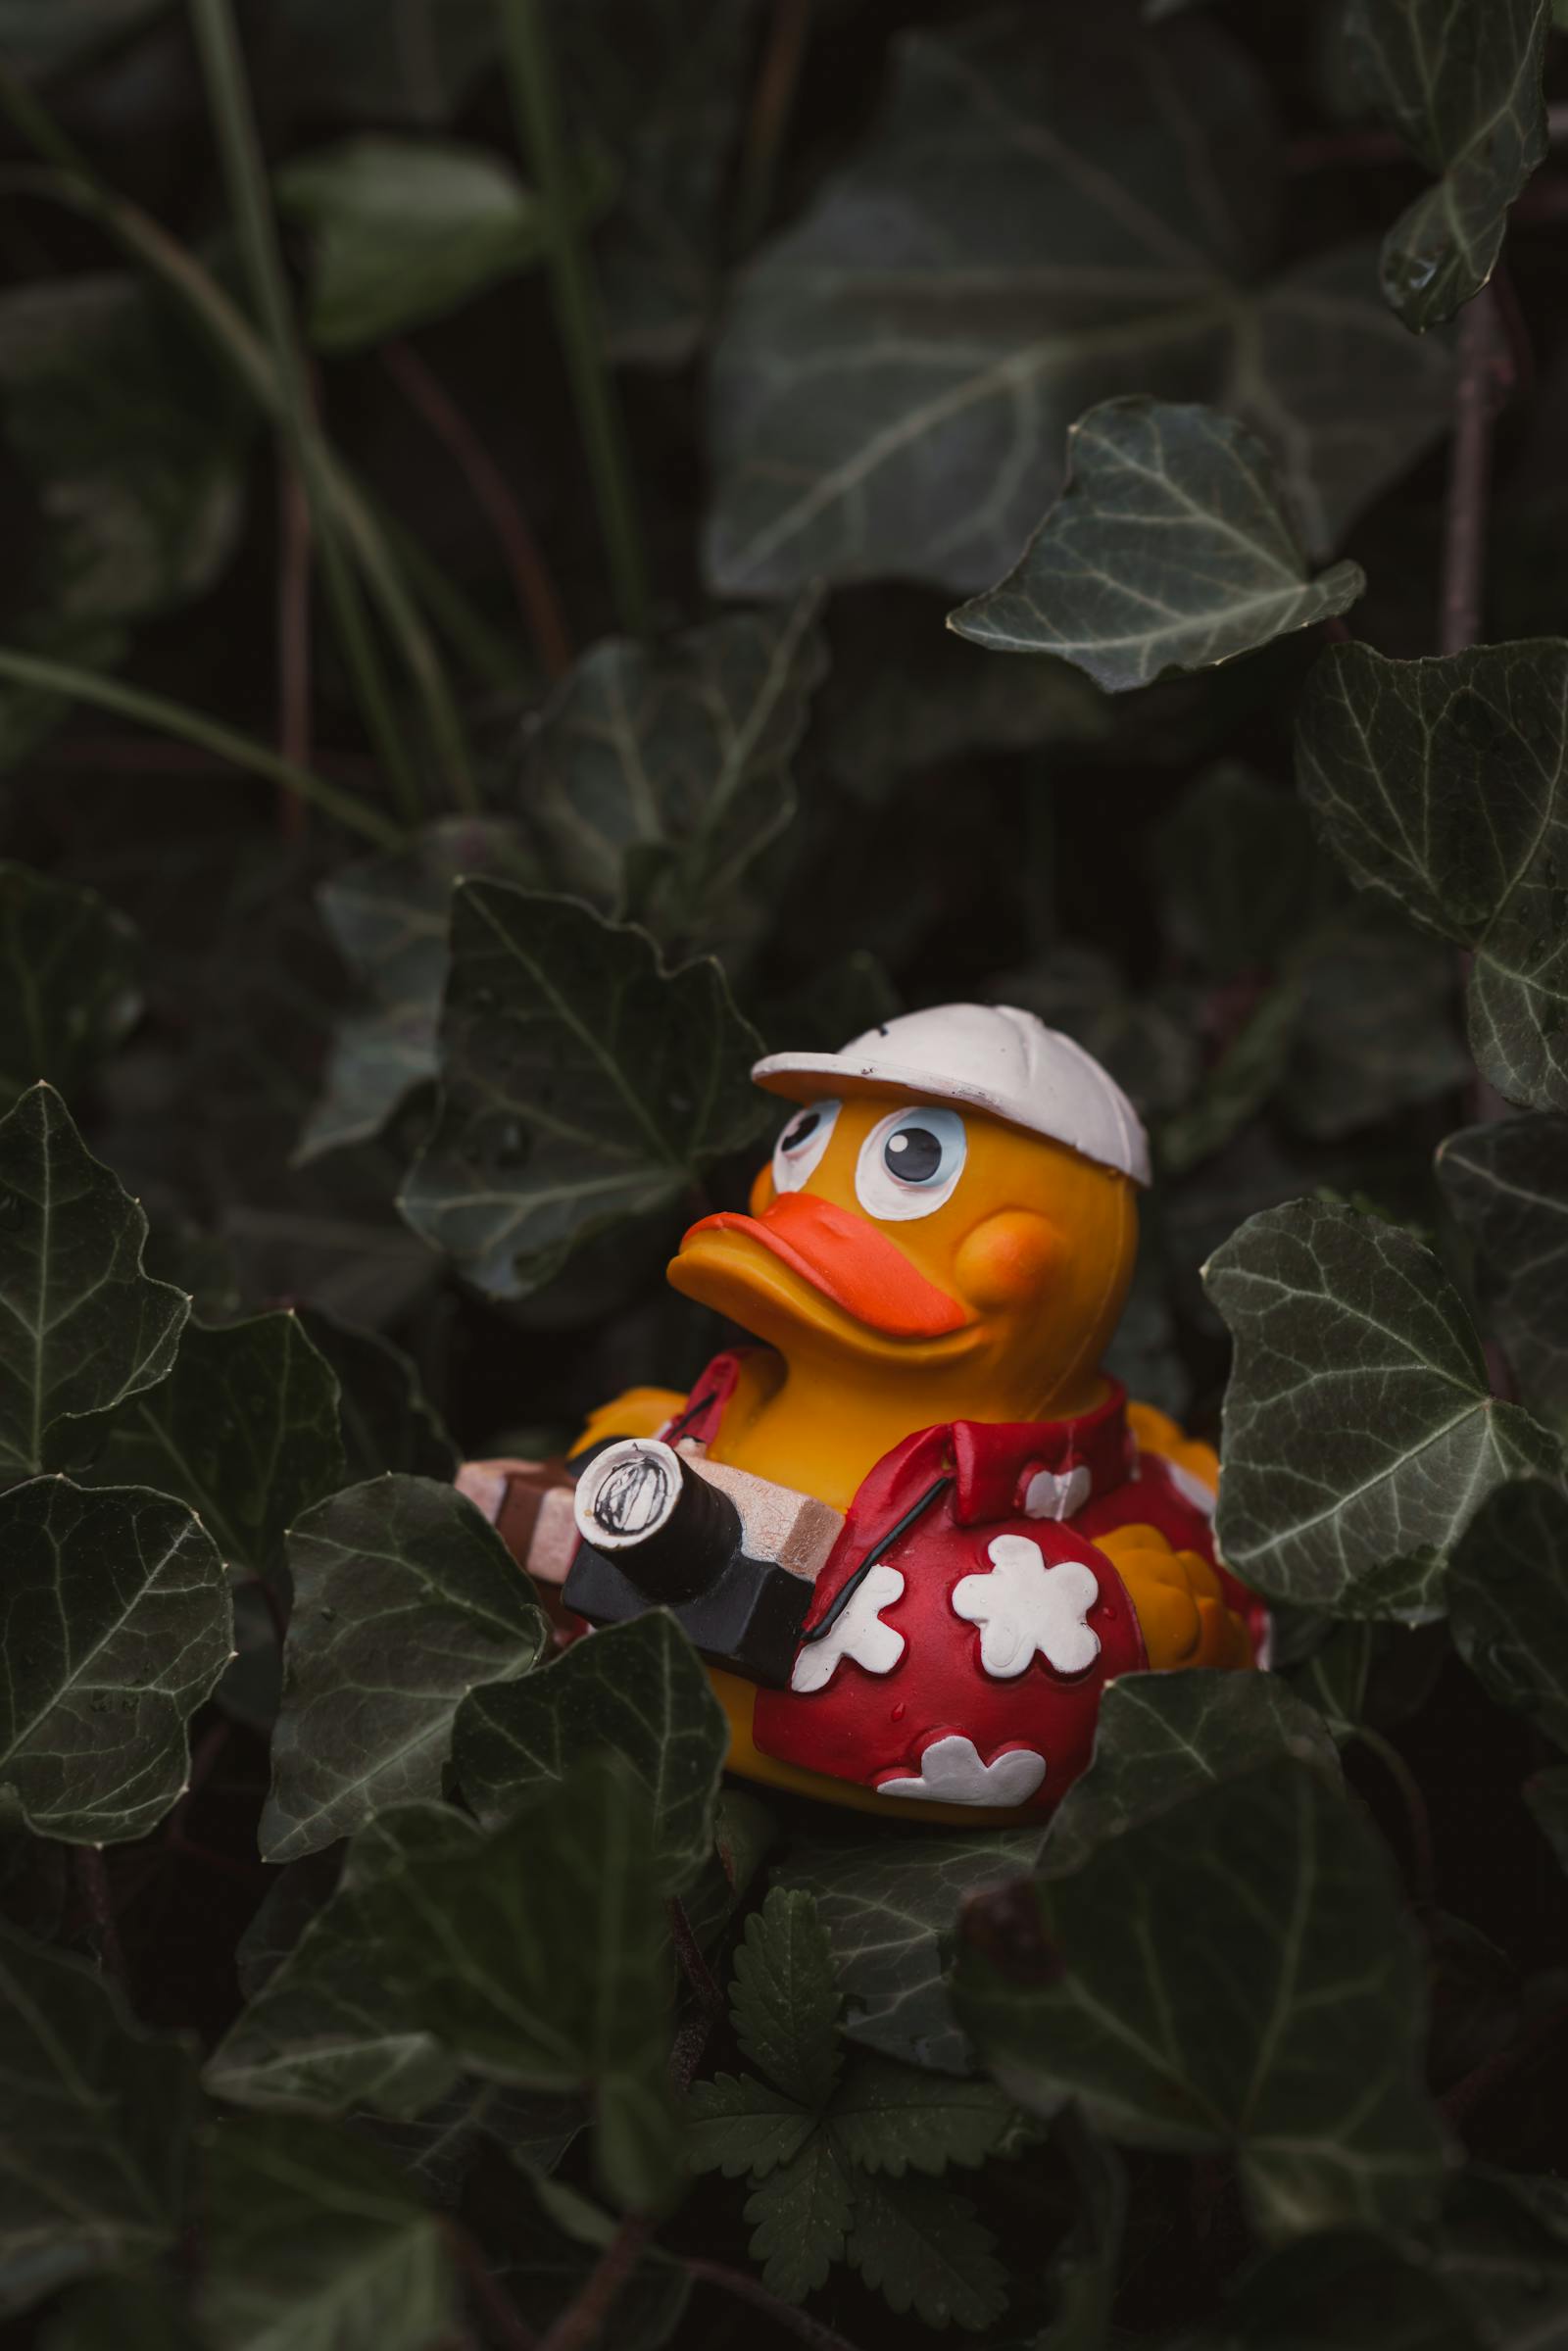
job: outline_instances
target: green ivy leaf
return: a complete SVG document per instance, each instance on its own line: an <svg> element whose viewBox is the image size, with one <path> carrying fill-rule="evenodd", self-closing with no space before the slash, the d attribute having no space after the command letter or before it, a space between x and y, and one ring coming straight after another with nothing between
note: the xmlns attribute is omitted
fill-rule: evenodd
<svg viewBox="0 0 1568 2351"><path fill-rule="evenodd" d="M1221 2318L1190 2340L1194 2351L1480 2351L1480 2339L1472 2328L1461 2302L1413 2255L1382 2238L1354 2229L1339 2229L1271 2251L1243 2279Z"/></svg>
<svg viewBox="0 0 1568 2351"><path fill-rule="evenodd" d="M340 1482L344 1472L336 1378L293 1311L284 1309L210 1329L191 1322L185 1329L173 1370L156 1389L121 1407L93 1474L94 1482L141 1483L180 1496L199 1512L233 1567L271 1577L282 1564L285 1537L293 1517Z"/></svg>
<svg viewBox="0 0 1568 2351"><path fill-rule="evenodd" d="M847 2235L846 2256L867 2284L881 2293L897 2316L911 2310L930 2327L957 2327L969 2334L992 2326L1006 2307L1005 2274L995 2256L995 2238L978 2221L968 2199L928 2181L859 2176L855 2182L853 2220Z"/></svg>
<svg viewBox="0 0 1568 2351"><path fill-rule="evenodd" d="M1073 1875L1019 1884L968 1906L955 1988L959 2017L1014 2095L1043 2113L1076 2095L1094 2125L1129 2145L1234 2152L1255 2220L1266 2237L1284 2237L1341 2224L1400 2227L1435 2202L1445 2158L1442 2130L1420 2087L1424 2016L1423 1970L1385 1848L1316 1770L1288 1759L1214 1786L1096 1849Z"/></svg>
<svg viewBox="0 0 1568 2351"><path fill-rule="evenodd" d="M1562 920L1562 876L1568 831L1568 642L1544 639L1476 649L1441 660L1395 662L1360 645L1332 647L1309 676L1297 723L1298 784L1356 884L1393 896L1418 923L1473 951L1468 1032L1478 1064L1504 1096L1540 1107L1568 1108L1568 931Z"/></svg>
<svg viewBox="0 0 1568 2351"><path fill-rule="evenodd" d="M1040 1832L999 1832L983 1837L927 1835L906 1840L880 1836L835 1836L831 1831L793 1838L774 1883L810 1891L829 1937L838 1978L847 2002L844 2030L852 2039L919 2065L959 2074L971 2063L968 2045L953 2015L945 1981L961 1905L967 1898L1033 1865L1042 1844Z"/></svg>
<svg viewBox="0 0 1568 2351"><path fill-rule="evenodd" d="M1560 1746L1568 1747L1568 1500L1559 1489L1540 1479L1523 1479L1494 1491L1474 1515L1454 1552L1447 1578L1449 1617L1455 1646L1492 1695L1526 1718Z"/></svg>
<svg viewBox="0 0 1568 2351"><path fill-rule="evenodd" d="M381 1476L319 1501L289 1530L288 1562L295 1597L286 1642L283 1702L272 1743L272 1783L258 1834L263 1855L271 1862L290 1861L351 1834L380 1810L440 1793L458 1706L474 1685L529 1673L547 1644L546 1619L497 1533L453 1486L399 1474Z"/></svg>
<svg viewBox="0 0 1568 2351"><path fill-rule="evenodd" d="M1181 1673L1122 1675L1106 1689L1102 1700L1091 1766L1069 1788L1051 1820L1040 1868L1051 1877L1082 1867L1096 1848L1186 1801L1196 1790L1290 1754L1339 1779L1337 1753L1319 1715L1270 1674L1194 1670Z"/></svg>
<svg viewBox="0 0 1568 2351"><path fill-rule="evenodd" d="M1225 981L1278 968L1286 955L1329 917L1348 894L1333 860L1318 847L1300 800L1287 788L1271 784L1239 763L1227 761L1211 768L1184 793L1153 834L1148 878L1158 899L1165 929L1174 945L1203 971Z"/></svg>
<svg viewBox="0 0 1568 2351"><path fill-rule="evenodd" d="M870 2052L856 2057L831 2103L830 2124L842 2154L859 2170L902 2179L909 2169L935 2177L952 2164L974 2168L1000 2149L1012 2125L1014 2111L1009 2101L990 2082L936 2074Z"/></svg>
<svg viewBox="0 0 1568 2351"><path fill-rule="evenodd" d="M760 1911L748 1918L743 1941L735 1955L730 2013L741 2051L784 2093L811 2111L825 2106L838 2079L841 2063L837 2027L840 1999L831 1947L810 1893L773 1886Z"/></svg>
<svg viewBox="0 0 1568 2351"><path fill-rule="evenodd" d="M785 2093L754 2078L723 2075L692 2084L686 2107L687 2141L695 2167L700 2171L718 2170L730 2178L748 2175L760 2182L781 2164L794 2160L819 2127L817 2116Z"/></svg>
<svg viewBox="0 0 1568 2351"><path fill-rule="evenodd" d="M330 1369L339 1387L339 1422L349 1480L356 1483L386 1471L450 1482L460 1463L458 1448L423 1394L413 1359L378 1332L353 1325L314 1306L298 1309L298 1319L309 1341Z"/></svg>
<svg viewBox="0 0 1568 2351"><path fill-rule="evenodd" d="M1076 664L1108 692L1129 692L1170 672L1213 666L1349 609L1366 588L1359 565L1342 561L1314 579L1282 502L1269 453L1250 431L1214 410L1137 395L1104 402L1071 426L1062 494L1004 579L950 615L951 628L996 651L1053 655Z"/></svg>
<svg viewBox="0 0 1568 2351"><path fill-rule="evenodd" d="M618 917L635 916L666 939L710 941L734 917L732 902L751 863L790 822L796 806L789 768L825 665L824 645L813 624L818 597L808 592L781 612L726 615L658 647L612 638L588 651L542 713L525 759L520 793L554 883Z"/></svg>
<svg viewBox="0 0 1568 2351"><path fill-rule="evenodd" d="M547 1670L522 1681L494 1680L463 1699L452 1738L454 1764L462 1789L481 1822L493 1827L540 1790L560 1785L582 1754L607 1749L623 1756L650 1798L655 1868L669 1893L683 1892L712 1854L716 1806L728 1745L728 1727L701 1661L672 1615L656 1610L569 1646Z"/></svg>
<svg viewBox="0 0 1568 2351"><path fill-rule="evenodd" d="M190 1304L181 1292L148 1278L141 1268L148 1220L110 1171L86 1151L62 1100L48 1085L32 1087L0 1123L0 1298L9 1311L6 1332L0 1339L0 1478L34 1476L71 1449L70 1423L106 1411L167 1377Z"/></svg>
<svg viewBox="0 0 1568 2351"><path fill-rule="evenodd" d="M0 50L13 70L24 75L43 77L73 66L100 45L130 31L171 5L171 0L0 0Z"/></svg>
<svg viewBox="0 0 1568 2351"><path fill-rule="evenodd" d="M1543 76L1550 14L1549 0L1348 0L1343 32L1351 71L1367 101L1387 117L1438 181L1401 214L1383 244L1382 281L1385 298L1408 327L1419 333L1448 318L1489 281L1503 242L1509 207L1549 152Z"/></svg>
<svg viewBox="0 0 1568 2351"><path fill-rule="evenodd" d="M69 1092L122 1040L141 1015L141 942L132 925L112 909L96 892L12 863L0 863L0 1105L9 1110L28 1086L40 1079Z"/></svg>
<svg viewBox="0 0 1568 2351"><path fill-rule="evenodd" d="M580 2297L615 2233L615 2220L558 2180L524 2173L507 2214L507 2249L492 2267L541 2343L569 2310L574 2325ZM648 2242L616 2291L612 2324L602 2339L615 2351L660 2351L678 2334L692 2286L685 2263Z"/></svg>
<svg viewBox="0 0 1568 2351"><path fill-rule="evenodd" d="M0 2311L23 2309L75 2277L153 2256L172 2243L178 2229L196 2089L192 2060L183 2040L143 2032L130 2018L117 1989L82 1961L47 1950L0 1922L0 2075L7 2091L0 2105L0 2163L8 2180L0 2220Z"/></svg>
<svg viewBox="0 0 1568 2351"><path fill-rule="evenodd" d="M1477 1251L1483 1296L1489 1305L1524 1402L1561 1423L1568 1422L1568 1114L1547 1113L1498 1121L1449 1136L1438 1149L1437 1177L1446 1204Z"/></svg>
<svg viewBox="0 0 1568 2351"><path fill-rule="evenodd" d="M726 595L781 594L814 579L909 577L971 593L1000 578L1061 484L1055 459L1073 417L1123 392L1203 396L1260 425L1290 465L1283 487L1311 550L1324 553L1356 511L1442 430L1443 354L1410 357L1368 281L1365 252L1321 255L1257 295L1247 292L1270 234L1277 147L1266 95L1242 53L1200 21L1142 36L1128 7L1064 18L1028 8L995 14L946 34L907 31L896 45L893 88L876 129L800 221L766 247L739 284L716 348L710 442L716 485L706 549L710 579Z"/></svg>
<svg viewBox="0 0 1568 2351"><path fill-rule="evenodd" d="M355 861L323 883L318 894L322 918L358 987L358 1004L336 1025L319 1092L304 1125L295 1155L297 1165L376 1136L415 1088L436 1077L440 1009L448 972L452 890L459 877L496 872L526 883L536 878L534 862L516 827L498 821L461 818L426 826L406 846Z"/></svg>
<svg viewBox="0 0 1568 2351"><path fill-rule="evenodd" d="M1298 1013L1280 1091L1280 1106L1294 1129L1314 1140L1332 1141L1462 1086L1471 1067L1454 1016L1457 992L1452 956L1440 943L1415 935L1398 918L1382 919L1370 908L1325 934L1302 954Z"/></svg>
<svg viewBox="0 0 1568 2351"><path fill-rule="evenodd" d="M309 325L315 347L329 354L352 351L444 317L495 284L537 263L548 247L544 209L506 163L478 146L367 134L290 160L274 182L280 210L314 231L316 243Z"/></svg>
<svg viewBox="0 0 1568 2351"><path fill-rule="evenodd" d="M666 973L646 932L606 923L582 905L485 882L462 883L454 895L453 966L443 1022L443 1104L439 1124L410 1177L400 1205L416 1231L451 1255L466 1278L502 1297L524 1295L559 1270L575 1243L677 1200L712 1158L749 1141L767 1113L747 1080L760 1042L735 1010L719 965L703 959Z"/></svg>
<svg viewBox="0 0 1568 2351"><path fill-rule="evenodd" d="M678 2134L666 2078L672 1987L663 1903L653 1865L649 1810L634 1780L611 1759L588 1757L564 1785L488 1837L443 1806L409 1806L369 1824L351 1843L343 1884L215 2053L206 2077L216 2093L254 2105L304 2104L330 2111L361 2103L416 2114L450 2087L459 2071L545 2091L595 2091L598 2163L616 2197L637 2208L659 2209L678 2184Z"/></svg>
<svg viewBox="0 0 1568 2351"><path fill-rule="evenodd" d="M361 1831L349 1847L340 1886L297 1929L290 1918L273 1945L241 1948L242 1981L251 1998L207 2063L205 2082L216 2096L244 2105L340 2115L362 2106L398 2118L418 2115L452 2089L460 2068L434 2034L409 2016L390 1976L384 1948L374 1941L386 1903L383 1886L403 1874L416 1881L427 1866L467 1858L474 1831L459 1812L419 1805L383 1816ZM317 1867L316 1857L279 1878L278 1896L308 1897L303 1872ZM275 1921L265 1904L257 1924L270 1929Z"/></svg>
<svg viewBox="0 0 1568 2351"><path fill-rule="evenodd" d="M1492 1396L1478 1341L1456 1295L1431 1253L1400 1229L1328 1203L1301 1200L1252 1217L1209 1259L1207 1289L1235 1340L1235 1360L1225 1405L1217 1535L1223 1555L1239 1576L1272 1596L1346 1614L1393 1615L1412 1621L1441 1612L1443 1564L1487 1490L1518 1471L1552 1468L1560 1448L1526 1412Z"/></svg>
<svg viewBox="0 0 1568 2351"><path fill-rule="evenodd" d="M206 2327L227 2351L426 2351L456 2325L456 2298L441 2222L373 2147L315 2120L278 2115L233 2118L215 2133L205 2180L204 2261L198 2298Z"/></svg>
<svg viewBox="0 0 1568 2351"><path fill-rule="evenodd" d="M347 115L358 120L434 127L449 122L476 77L496 53L498 29L493 0L337 0L325 11L314 0L272 0L267 24L268 53L278 88L309 94L312 109Z"/></svg>
<svg viewBox="0 0 1568 2351"><path fill-rule="evenodd" d="M831 2265L842 2256L854 2208L850 2182L829 2131L817 2131L798 2155L774 2170L755 2187L745 2206L745 2218L754 2225L749 2251L762 2266L763 2280L771 2290L790 2302L799 2302L824 2282Z"/></svg>
<svg viewBox="0 0 1568 2351"><path fill-rule="evenodd" d="M124 2351L128 2343L138 2351L208 2351L170 2283L157 2274L101 2277L68 2294L39 2339L40 2351Z"/></svg>
<svg viewBox="0 0 1568 2351"><path fill-rule="evenodd" d="M10 1668L0 1701L0 1816L18 1812L35 1832L76 1843L121 1841L145 1836L178 1799L189 1769L187 1721L213 1690L233 1652L231 1602L222 1561L209 1534L181 1503L136 1488L84 1491L59 1477L17 1486L0 1499L0 1600Z"/></svg>
<svg viewBox="0 0 1568 2351"><path fill-rule="evenodd" d="M1430 2256L1437 2278L1457 2295L1473 2322L1486 2351L1531 2351L1532 2343L1561 2332L1568 2310L1568 2221L1563 2212L1561 2180L1472 2168L1463 2177L1446 2212Z"/></svg>

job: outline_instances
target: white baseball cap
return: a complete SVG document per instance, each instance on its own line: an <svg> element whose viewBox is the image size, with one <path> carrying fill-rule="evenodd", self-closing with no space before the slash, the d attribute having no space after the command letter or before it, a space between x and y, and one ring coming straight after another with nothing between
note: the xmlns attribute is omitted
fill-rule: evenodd
<svg viewBox="0 0 1568 2351"><path fill-rule="evenodd" d="M1127 1098L1098 1061L1065 1034L1048 1027L1034 1014L1013 1006L956 1004L904 1014L857 1037L835 1053L773 1053L757 1062L751 1074L760 1087L798 1102L871 1087L972 1105L1009 1124L1059 1142L1148 1187L1152 1175L1147 1133Z"/></svg>

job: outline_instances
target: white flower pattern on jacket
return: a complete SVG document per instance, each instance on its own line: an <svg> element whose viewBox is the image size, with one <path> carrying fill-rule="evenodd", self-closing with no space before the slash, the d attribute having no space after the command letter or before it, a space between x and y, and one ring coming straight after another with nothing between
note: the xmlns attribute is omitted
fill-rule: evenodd
<svg viewBox="0 0 1568 2351"><path fill-rule="evenodd" d="M1100 1639L1084 1620L1099 1596L1099 1582L1090 1566L1070 1558L1048 1567L1039 1544L1027 1537L1002 1534L987 1546L993 1570L964 1577L952 1592L954 1613L981 1628L981 1665L993 1679L1014 1679L1025 1671L1038 1651L1058 1674L1073 1675L1086 1671L1100 1654Z"/></svg>
<svg viewBox="0 0 1568 2351"><path fill-rule="evenodd" d="M891 1671L905 1651L905 1636L881 1621L880 1610L904 1594L905 1578L899 1570L881 1562L870 1569L827 1633L815 1641L808 1637L798 1651L791 1677L791 1689L798 1692L812 1692L828 1685L842 1658L849 1657L870 1673L880 1675Z"/></svg>

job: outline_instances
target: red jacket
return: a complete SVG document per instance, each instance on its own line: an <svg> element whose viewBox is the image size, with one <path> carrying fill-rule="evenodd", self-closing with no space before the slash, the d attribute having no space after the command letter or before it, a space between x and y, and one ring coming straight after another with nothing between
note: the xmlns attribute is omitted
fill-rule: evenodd
<svg viewBox="0 0 1568 2351"><path fill-rule="evenodd" d="M875 1465L853 1497L842 1533L816 1583L789 1690L759 1689L752 1734L767 1755L908 1799L1048 1810L1089 1761L1101 1690L1116 1675L1148 1667L1144 1641L1125 1586L1094 1537L1129 1523L1153 1525L1172 1544L1215 1561L1208 1514L1199 1482L1135 1443L1127 1425L1125 1391L1113 1381L1103 1404L1076 1420L1018 1424L958 1422L914 1433ZM669 1433L711 1442L735 1388L741 1356L730 1352L712 1360ZM1259 1604L1221 1571L1232 1603L1261 1636ZM885 1538L918 1510L891 1544Z"/></svg>

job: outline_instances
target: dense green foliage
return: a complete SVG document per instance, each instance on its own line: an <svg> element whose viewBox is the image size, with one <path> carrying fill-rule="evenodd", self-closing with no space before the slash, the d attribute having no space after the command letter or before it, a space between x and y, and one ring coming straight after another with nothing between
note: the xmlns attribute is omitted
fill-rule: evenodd
<svg viewBox="0 0 1568 2351"><path fill-rule="evenodd" d="M1568 355L1561 0L0 0L0 471L10 546L0 674L0 2341L66 2351L379 2351L980 2340L1000 2351L1537 2351L1568 2340ZM462 1457L551 1451L620 1387L690 1382L723 1334L662 1280L695 1206L738 1201L769 1119L747 1075L760 1045L830 1048L889 1010L972 996L1028 1004L1102 1056L1147 1116L1159 1174L1113 1369L1223 1448L1220 1543L1276 1610L1272 1675L1126 1677L1105 1697L1093 1767L1037 1832L889 1828L724 1781L725 1723L698 1658L662 1614L556 1654L527 1584L451 1478Z"/></svg>

